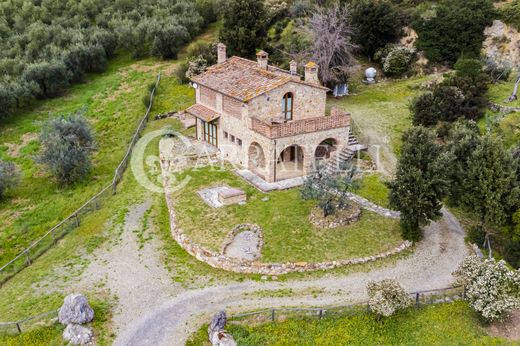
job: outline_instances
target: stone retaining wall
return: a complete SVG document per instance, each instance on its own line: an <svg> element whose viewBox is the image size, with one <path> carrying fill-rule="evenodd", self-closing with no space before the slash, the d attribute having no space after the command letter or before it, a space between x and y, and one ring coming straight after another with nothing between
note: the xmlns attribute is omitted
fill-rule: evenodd
<svg viewBox="0 0 520 346"><path fill-rule="evenodd" d="M397 247L389 251L372 256L316 263L300 262L276 263L264 263L256 261L252 262L228 257L205 248L193 242L176 224L176 219L172 194L168 187L168 178L165 173L164 178L165 194L166 200L170 215L170 225L172 236L183 249L196 258L215 268L240 273L271 275L279 275L297 272L301 272L331 269L350 265L366 263L398 254L410 248L414 243L405 241ZM367 204L370 208L374 208L373 212L381 212L386 209L373 205ZM391 215L396 215L391 211L386 211ZM364 205L363 199L361 199L360 205Z"/></svg>

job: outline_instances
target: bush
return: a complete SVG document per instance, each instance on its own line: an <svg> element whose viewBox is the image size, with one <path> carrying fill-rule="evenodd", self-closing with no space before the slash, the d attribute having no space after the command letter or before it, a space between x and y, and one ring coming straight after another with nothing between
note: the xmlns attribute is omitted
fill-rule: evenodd
<svg viewBox="0 0 520 346"><path fill-rule="evenodd" d="M500 16L504 22L513 26L518 30L520 30L520 0L514 0L502 6L499 11Z"/></svg>
<svg viewBox="0 0 520 346"><path fill-rule="evenodd" d="M189 82L189 80L186 76L186 74L188 70L188 62L186 61L182 61L184 62L179 63L174 72L174 74L180 84L185 84Z"/></svg>
<svg viewBox="0 0 520 346"><path fill-rule="evenodd" d="M94 139L89 126L86 120L80 112L74 115L62 116L49 120L43 127L39 137L42 147L40 154L36 161L46 166L48 171L54 176L60 186L71 184L80 180L87 175L91 167L90 156L94 149Z"/></svg>
<svg viewBox="0 0 520 346"><path fill-rule="evenodd" d="M499 81L507 81L512 73L512 65L508 62L497 62L489 57L484 60L484 71L490 78L493 83L497 83Z"/></svg>
<svg viewBox="0 0 520 346"><path fill-rule="evenodd" d="M186 78L189 79L203 72L207 69L207 61L201 56L199 56L195 58L191 58L188 62L188 68L186 72Z"/></svg>
<svg viewBox="0 0 520 346"><path fill-rule="evenodd" d="M187 54L188 58L195 58L201 56L206 60L208 66L214 65L217 61L217 57L216 50L217 52L216 43L197 42L189 46L187 50Z"/></svg>
<svg viewBox="0 0 520 346"><path fill-rule="evenodd" d="M369 298L369 305L371 310L379 316L389 317L399 310L405 309L410 306L412 302L410 297L401 285L396 280L390 279L386 279L378 282L369 282L367 285L367 291Z"/></svg>
<svg viewBox="0 0 520 346"><path fill-rule="evenodd" d="M0 201L4 198L6 193L13 189L18 185L20 177L19 171L14 163L0 160Z"/></svg>
<svg viewBox="0 0 520 346"><path fill-rule="evenodd" d="M390 76L400 76L407 73L410 69L410 68L416 57L416 51L414 48L410 48L401 46L391 46L391 47L383 49L381 53L375 55L380 59L382 64L384 73Z"/></svg>
<svg viewBox="0 0 520 346"><path fill-rule="evenodd" d="M520 271L513 271L509 269L504 261L486 260L482 260L475 256L472 256L465 259L454 274L460 284L464 285L467 299L471 307L487 321L498 320L502 319L513 309L520 307Z"/></svg>

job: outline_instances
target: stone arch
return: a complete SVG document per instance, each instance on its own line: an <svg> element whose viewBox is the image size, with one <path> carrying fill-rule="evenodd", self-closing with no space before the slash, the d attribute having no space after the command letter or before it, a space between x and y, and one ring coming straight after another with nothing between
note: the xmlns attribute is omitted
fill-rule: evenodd
<svg viewBox="0 0 520 346"><path fill-rule="evenodd" d="M285 147L279 154L277 158L276 165L276 180L280 180L292 178L304 175L304 159L305 161L304 148L301 146L296 144L292 144Z"/></svg>
<svg viewBox="0 0 520 346"><path fill-rule="evenodd" d="M329 159L332 153L333 152L337 150L338 146L338 141L334 138L330 137L323 140L317 145L314 151L314 158L317 160L324 160Z"/></svg>
<svg viewBox="0 0 520 346"><path fill-rule="evenodd" d="M252 142L249 147L248 152L248 166L249 170L253 171L257 169L265 169L266 165L266 160L264 151L262 147L259 143L255 142Z"/></svg>

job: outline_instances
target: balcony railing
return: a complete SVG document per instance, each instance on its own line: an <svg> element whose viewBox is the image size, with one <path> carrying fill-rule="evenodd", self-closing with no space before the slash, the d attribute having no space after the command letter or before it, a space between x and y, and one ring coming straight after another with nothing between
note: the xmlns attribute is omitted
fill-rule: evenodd
<svg viewBox="0 0 520 346"><path fill-rule="evenodd" d="M337 113L329 116L325 116L305 119L292 121L285 123L278 123L270 124L257 118L252 118L252 130L268 138L273 139L280 138L326 130L345 127L350 125L351 117L346 113Z"/></svg>

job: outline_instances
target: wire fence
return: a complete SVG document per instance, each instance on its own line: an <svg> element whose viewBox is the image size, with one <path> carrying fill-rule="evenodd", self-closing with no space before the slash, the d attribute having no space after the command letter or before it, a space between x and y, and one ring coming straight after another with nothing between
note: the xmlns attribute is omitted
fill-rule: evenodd
<svg viewBox="0 0 520 346"><path fill-rule="evenodd" d="M260 324L268 322L278 322L290 319L318 318L317 319L345 316L351 316L360 314L370 312L370 308L368 302L364 302L356 305L306 308L274 308L266 309L235 315L231 315L228 319L229 323L244 324ZM463 286L452 287L439 289L420 291L410 293L414 308L418 309L426 305L451 302L456 300L465 299L465 291Z"/></svg>
<svg viewBox="0 0 520 346"><path fill-rule="evenodd" d="M49 230L39 238L35 240L15 257L0 268L0 287L8 280L24 268L32 264L34 260L40 256L56 244L58 240L79 226L83 217L101 208L106 200L117 192L117 186L121 180L123 173L127 167L130 159L133 148L139 139L147 123L153 104L154 97L161 78L159 72L154 86L150 93L150 101L146 111L139 124L132 138L124 157L116 169L114 175L112 182L104 188L66 218Z"/></svg>
<svg viewBox="0 0 520 346"><path fill-rule="evenodd" d="M246 323L259 323L282 321L291 318L319 318L317 319L345 316L351 316L371 311L366 301L365 303L346 306L303 308L273 308L233 315L228 318L228 322L237 324ZM410 293L415 308L419 308L431 304L451 302L455 300L465 299L465 291L462 285L453 287L439 289L420 291ZM48 312L26 318L22 320L11 322L0 322L0 334L20 334L33 328L50 326L56 323L58 319L58 310L53 310Z"/></svg>

